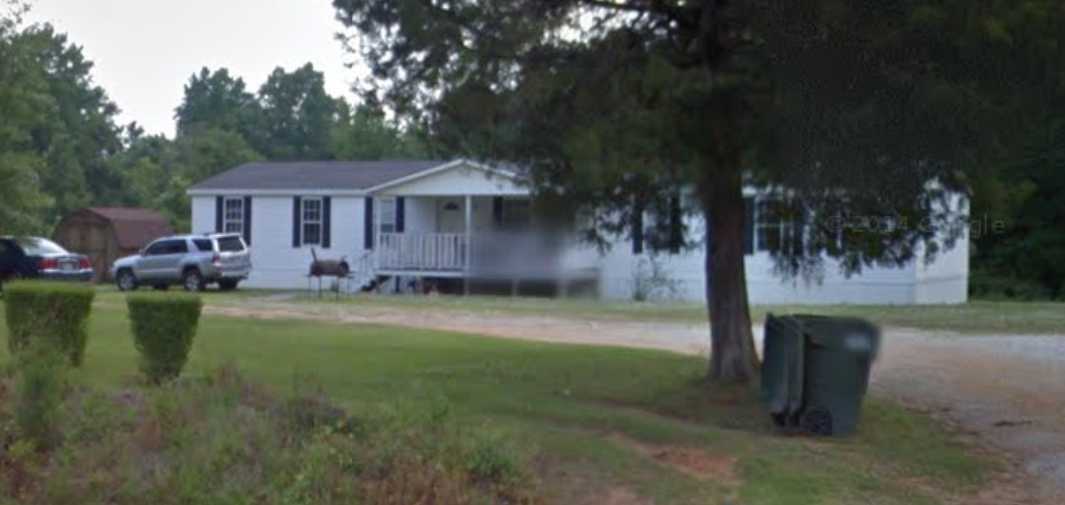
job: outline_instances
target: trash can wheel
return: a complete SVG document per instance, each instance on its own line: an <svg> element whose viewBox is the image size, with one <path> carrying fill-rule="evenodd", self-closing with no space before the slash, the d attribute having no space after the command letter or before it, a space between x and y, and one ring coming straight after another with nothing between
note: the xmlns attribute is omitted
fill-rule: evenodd
<svg viewBox="0 0 1065 505"><path fill-rule="evenodd" d="M833 432L833 421L831 412L825 408L819 407L812 407L805 410L800 417L799 422L801 429L808 433L821 436L830 436Z"/></svg>
<svg viewBox="0 0 1065 505"><path fill-rule="evenodd" d="M781 413L775 413L771 415L774 424L778 427L787 427L788 423L788 415Z"/></svg>

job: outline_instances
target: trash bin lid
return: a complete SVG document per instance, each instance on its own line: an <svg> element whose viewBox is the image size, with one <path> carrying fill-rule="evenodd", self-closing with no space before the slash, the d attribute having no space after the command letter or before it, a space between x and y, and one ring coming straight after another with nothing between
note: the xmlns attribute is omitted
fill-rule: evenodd
<svg viewBox="0 0 1065 505"><path fill-rule="evenodd" d="M877 326L863 319L846 317L835 317L816 315L795 315L794 318L802 323L803 332L807 337L809 344L817 347L856 353L867 354L874 359L879 350L880 331Z"/></svg>

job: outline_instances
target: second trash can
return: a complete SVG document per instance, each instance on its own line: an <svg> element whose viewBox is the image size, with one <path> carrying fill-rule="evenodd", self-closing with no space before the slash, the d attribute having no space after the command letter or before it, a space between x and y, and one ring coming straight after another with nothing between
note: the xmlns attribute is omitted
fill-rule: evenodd
<svg viewBox="0 0 1065 505"><path fill-rule="evenodd" d="M763 398L776 423L785 427L796 427L810 433L821 435L840 435L852 433L856 428L860 413L861 403L868 386L870 369L879 349L880 332L876 326L862 319L803 315L776 317L770 315L766 322L762 387ZM787 397L789 401L781 402L781 397Z"/></svg>

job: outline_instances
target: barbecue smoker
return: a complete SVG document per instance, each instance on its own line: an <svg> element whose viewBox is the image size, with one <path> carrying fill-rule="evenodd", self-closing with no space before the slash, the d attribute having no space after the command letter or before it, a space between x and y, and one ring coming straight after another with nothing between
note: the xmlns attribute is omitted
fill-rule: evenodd
<svg viewBox="0 0 1065 505"><path fill-rule="evenodd" d="M317 279L317 292L320 297L322 293L322 277L330 277L334 278L334 282L330 288L333 292L334 290L338 297L341 290L341 283L346 280L350 282L351 276L351 269L344 255L339 259L319 259L314 248L311 249L312 260L308 273L309 284L312 279Z"/></svg>

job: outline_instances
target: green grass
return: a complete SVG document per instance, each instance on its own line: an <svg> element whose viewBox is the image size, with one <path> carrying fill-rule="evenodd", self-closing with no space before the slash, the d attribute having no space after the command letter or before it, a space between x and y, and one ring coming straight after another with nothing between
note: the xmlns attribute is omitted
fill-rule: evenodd
<svg viewBox="0 0 1065 505"><path fill-rule="evenodd" d="M199 376L232 361L250 378L278 389L290 388L297 376L313 375L333 400L355 413L397 403L443 405L470 426L487 426L535 448L542 484L552 502L567 503L590 499L617 488L663 503L722 503L728 496L745 505L769 504L936 503L945 495L973 492L995 466L954 441L954 435L926 418L879 399L869 400L859 434L837 441L775 435L750 390L713 390L699 380L705 365L701 360L667 352L513 341L434 331L297 321L268 321L207 316L202 320L186 375ZM137 358L121 298L105 296L93 313L85 366L75 379L102 388L131 384L137 375ZM713 458L735 458L736 483L720 478L700 479L663 464L634 447L692 447ZM0 346L0 362L11 362L5 346ZM0 337L6 338L6 327L0 326Z"/></svg>

